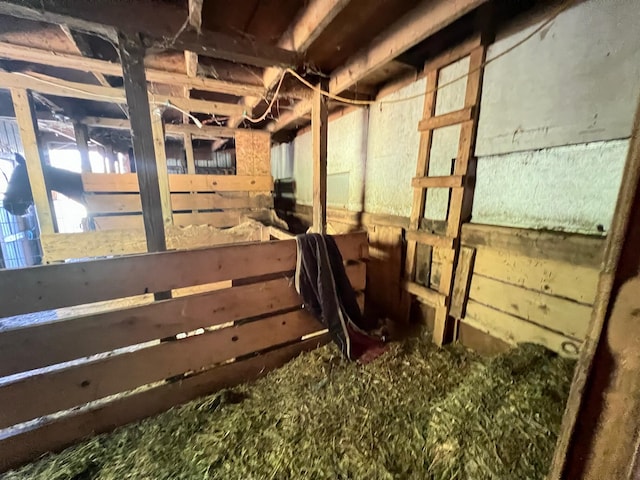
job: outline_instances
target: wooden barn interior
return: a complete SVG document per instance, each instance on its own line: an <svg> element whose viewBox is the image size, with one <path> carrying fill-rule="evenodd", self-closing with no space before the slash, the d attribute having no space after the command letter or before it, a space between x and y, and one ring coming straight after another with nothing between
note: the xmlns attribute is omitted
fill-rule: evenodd
<svg viewBox="0 0 640 480"><path fill-rule="evenodd" d="M379 368L397 392L417 368L401 351L418 337L435 359L447 352L486 367L531 344L568 371L557 395L533 386L524 394L551 397L555 418L531 444L542 466L520 471L527 452L508 460L502 448L546 416L529 407L522 432L510 431L485 442L508 475L478 459L437 470L447 454L463 460L475 448L460 442L436 441L436 452L421 446L401 468L391 454L380 461L386 474L350 469L348 445L361 441L345 434L302 471L276 441L263 441L265 471L242 470L247 447L236 446L225 462L209 461L199 478L637 479L640 438L640 133L640 10L637 0L155 0L70 2L59 0L0 0L0 273L0 478L107 479L108 464L93 455L90 467L51 467L60 458L108 438L206 398L212 415L230 416L251 399L218 404L245 385L281 385L305 359L334 355L322 365L327 378L309 377L309 396L338 390L337 371L362 379L365 390L384 381L368 369ZM319 233L334 238L362 316L374 320L388 350L370 363L348 361L332 343L334 336L299 296L296 273L300 268L299 238ZM419 418L406 404L420 404L421 390L407 397L386 396L386 416L405 430L393 437L372 428L371 449L402 444L404 433L428 442L436 421L402 425L400 418ZM511 367L505 381L492 389L513 400L507 422L522 415L511 387L527 367ZM433 394L422 402L434 416L469 388ZM438 377L468 376L465 361L446 360ZM298 436L312 431L319 413L297 419ZM362 424L380 419L363 399ZM175 472L161 478L196 478L174 461ZM188 463L190 439L173 441ZM485 403L462 402L469 412L491 408ZM336 395L327 405L346 407L347 397ZM402 371L386 368L395 354ZM126 478L160 478L132 471ZM452 413L446 426L465 423ZM12 211L26 196L26 212Z"/></svg>

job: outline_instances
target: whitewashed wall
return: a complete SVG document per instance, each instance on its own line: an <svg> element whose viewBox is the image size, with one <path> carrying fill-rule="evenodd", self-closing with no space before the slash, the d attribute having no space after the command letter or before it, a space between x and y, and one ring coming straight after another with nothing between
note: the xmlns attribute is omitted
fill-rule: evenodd
<svg viewBox="0 0 640 480"><path fill-rule="evenodd" d="M484 79L477 148L478 168L472 222L527 228L564 230L585 233L606 233L610 225L627 149L633 113L640 88L640 3L636 0L588 0L568 10L526 43L487 66ZM330 123L328 173L348 175L348 179L329 180L328 203L357 211L364 207L365 211L406 216L410 214L412 192L410 182L415 173L419 141L417 126L422 114L425 80L420 80L383 99L382 103L350 114ZM311 205L311 136L307 133L296 138L292 145L274 147L273 171L276 178L293 175L297 183L298 203ZM447 174L456 151L459 126L437 130L434 135L430 175ZM500 33L487 58L492 58L526 36L545 19L539 15ZM461 108L466 84L464 79L438 92L437 114ZM446 191L429 191L426 217L438 219L445 218ZM464 60L441 71L440 82L446 82L466 71L468 63ZM396 103L389 103L408 97L412 99Z"/></svg>

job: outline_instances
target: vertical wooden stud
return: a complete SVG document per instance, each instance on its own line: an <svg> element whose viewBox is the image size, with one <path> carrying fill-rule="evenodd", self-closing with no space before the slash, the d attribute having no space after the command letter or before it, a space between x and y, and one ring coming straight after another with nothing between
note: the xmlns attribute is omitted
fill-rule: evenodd
<svg viewBox="0 0 640 480"><path fill-rule="evenodd" d="M327 198L327 146L328 124L328 110L326 97L317 91L314 91L312 105L312 131L313 153L313 232L325 234L327 226L326 218L327 218L326 206ZM328 91L328 81L323 79L318 86L321 90Z"/></svg>
<svg viewBox="0 0 640 480"><path fill-rule="evenodd" d="M84 173L91 173L91 166L89 154L89 145L88 147L89 138L87 126L77 121L73 121L73 125L77 148L80 154L81 162L81 171Z"/></svg>
<svg viewBox="0 0 640 480"><path fill-rule="evenodd" d="M14 89L10 92L25 154L26 165L41 233L46 234L54 233L56 229L48 192L45 181L43 169L43 159L38 137L38 130L34 107L30 92L24 89Z"/></svg>
<svg viewBox="0 0 640 480"><path fill-rule="evenodd" d="M187 174L196 174L195 162L195 158L194 154L193 145L192 135L188 133L184 133L184 147L186 156L187 170Z"/></svg>
<svg viewBox="0 0 640 480"><path fill-rule="evenodd" d="M150 107L153 138L154 144L156 168L157 168L158 182L160 193L162 215L164 225L170 225L173 223L172 218L172 213L167 164L166 156L164 124L161 111L152 105Z"/></svg>

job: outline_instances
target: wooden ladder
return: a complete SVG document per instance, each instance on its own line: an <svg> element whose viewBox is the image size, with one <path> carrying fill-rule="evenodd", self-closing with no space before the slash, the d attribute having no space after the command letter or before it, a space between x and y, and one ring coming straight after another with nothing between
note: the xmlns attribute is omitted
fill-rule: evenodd
<svg viewBox="0 0 640 480"><path fill-rule="evenodd" d="M455 339L457 324L450 319L451 296L453 288L454 273L460 253L459 237L462 223L470 217L473 194L473 182L469 180L475 177L475 163L474 152L484 63L486 56L486 44L480 35L452 49L426 64L427 78L423 117L419 124L421 135L416 174L412 181L414 192L409 227L406 234L407 248L403 286L407 319L410 312L411 298L416 297L422 302L435 308L435 318L433 339L436 344L441 345ZM467 56L470 58L464 106L461 110L435 116L439 70ZM461 125L457 155L451 176L428 176L433 134L433 130L457 124ZM424 215L426 203L426 191L429 187L450 189L445 235L432 234L420 229L420 222ZM418 244L430 245L433 250L440 250L437 255L443 260L438 290L416 283L416 256Z"/></svg>

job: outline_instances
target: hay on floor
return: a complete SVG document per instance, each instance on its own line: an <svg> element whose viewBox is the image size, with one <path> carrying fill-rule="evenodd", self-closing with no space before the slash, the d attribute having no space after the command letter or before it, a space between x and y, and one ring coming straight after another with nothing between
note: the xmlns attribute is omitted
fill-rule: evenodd
<svg viewBox="0 0 640 480"><path fill-rule="evenodd" d="M543 479L549 466L574 365L537 346L526 345L487 361L458 346L438 349L427 341L416 339L393 345L390 352L365 367L344 361L333 344L303 355L254 384L233 388L173 409L158 416L92 439L0 477L5 480L209 479L241 480L310 478L317 479Z"/></svg>

